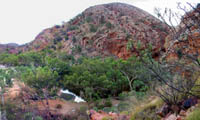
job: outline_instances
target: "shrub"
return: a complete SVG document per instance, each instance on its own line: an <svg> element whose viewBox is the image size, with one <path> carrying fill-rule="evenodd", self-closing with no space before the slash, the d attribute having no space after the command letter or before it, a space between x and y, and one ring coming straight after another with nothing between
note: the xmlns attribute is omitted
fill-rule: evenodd
<svg viewBox="0 0 200 120"><path fill-rule="evenodd" d="M81 53L82 49L80 45L75 45L72 49L72 53Z"/></svg>
<svg viewBox="0 0 200 120"><path fill-rule="evenodd" d="M120 93L118 97L119 97L120 100L125 100L126 97L128 97L128 93L127 92L124 92Z"/></svg>
<svg viewBox="0 0 200 120"><path fill-rule="evenodd" d="M112 103L110 98L109 98L107 99L106 99L105 103L105 107L112 107Z"/></svg>
<svg viewBox="0 0 200 120"><path fill-rule="evenodd" d="M82 91L84 95L84 99L89 101L91 100L95 100L101 98L106 98L110 96L108 95L116 96L120 93L125 89L127 88L128 84L128 82L119 69L116 68L117 64L118 64L114 59L108 58L104 60L102 60L97 58L95 59L83 59L81 63L77 65L72 66L72 72L68 75L65 76L63 85L71 91L79 95L81 90Z"/></svg>
<svg viewBox="0 0 200 120"><path fill-rule="evenodd" d="M26 71L26 72L22 74L22 79L24 83L35 90L38 94L39 95L40 95L46 99L48 99L46 98L50 96L46 95L51 91L52 92L53 90L57 90L56 87L58 86L58 82L57 81L58 77L59 77L57 72L56 71L52 71L49 67L40 67L36 68L31 68Z"/></svg>
<svg viewBox="0 0 200 120"><path fill-rule="evenodd" d="M200 108L199 107L196 109L187 116L186 120L200 120Z"/></svg>
<svg viewBox="0 0 200 120"><path fill-rule="evenodd" d="M104 16L101 16L100 21L101 24L105 24L106 21L105 20Z"/></svg>
<svg viewBox="0 0 200 120"><path fill-rule="evenodd" d="M62 109L62 105L61 104L57 104L56 107L58 109Z"/></svg>
<svg viewBox="0 0 200 120"><path fill-rule="evenodd" d="M114 26L109 22L107 22L106 25L107 28L110 29Z"/></svg>
<svg viewBox="0 0 200 120"><path fill-rule="evenodd" d="M25 114L24 117L25 120L32 120L34 115L32 115L34 114L29 112Z"/></svg>
<svg viewBox="0 0 200 120"><path fill-rule="evenodd" d="M54 44L56 44L61 41L62 41L62 37L58 35L54 38Z"/></svg>
<svg viewBox="0 0 200 120"><path fill-rule="evenodd" d="M35 120L43 120L43 118L39 116L37 116L36 115Z"/></svg>
<svg viewBox="0 0 200 120"><path fill-rule="evenodd" d="M92 24L90 24L90 32L96 32L97 31L98 27Z"/></svg>
<svg viewBox="0 0 200 120"><path fill-rule="evenodd" d="M65 40L66 42L69 38L68 35L65 35Z"/></svg>
<svg viewBox="0 0 200 120"><path fill-rule="evenodd" d="M86 19L86 22L89 23L93 21L93 18L90 16L89 15Z"/></svg>
<svg viewBox="0 0 200 120"><path fill-rule="evenodd" d="M77 30L78 28L78 26L74 25L72 25L68 27L68 30L73 31L73 30Z"/></svg>
<svg viewBox="0 0 200 120"><path fill-rule="evenodd" d="M72 41L74 44L76 41L77 40L75 36L73 36Z"/></svg>

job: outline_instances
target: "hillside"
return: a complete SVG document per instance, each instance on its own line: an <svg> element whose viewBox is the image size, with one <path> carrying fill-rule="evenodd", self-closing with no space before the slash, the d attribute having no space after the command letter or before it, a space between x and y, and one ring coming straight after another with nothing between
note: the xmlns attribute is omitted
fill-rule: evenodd
<svg viewBox="0 0 200 120"><path fill-rule="evenodd" d="M126 58L130 57L134 53L136 53L135 49L127 50L127 45L129 40L129 45L134 46L141 40L143 47L151 43L153 46L154 55L155 57L159 56L160 52L165 51L164 47L165 39L169 32L168 26L159 20L148 13L136 7L127 4L119 3L113 3L109 4L106 4L94 6L87 9L83 12L70 21L65 23L61 26L57 25L51 28L46 29L39 34L35 39L35 40L29 43L18 48L18 52L27 51L39 51L45 49L45 48L67 52L65 53L69 54L73 54L76 58L82 55L91 56L114 56L120 58Z"/></svg>
<svg viewBox="0 0 200 120"><path fill-rule="evenodd" d="M200 23L200 9L199 4L195 9L185 14L182 18L181 22L175 29L175 31L171 32L171 34L166 37L165 47L166 51L166 56L163 57L165 57L169 60L171 60L176 59L182 55L187 54L191 56L199 56L200 50L200 27L199 29Z"/></svg>
<svg viewBox="0 0 200 120"><path fill-rule="evenodd" d="M0 119L17 120L63 120L67 119L72 120L106 120L110 119L115 120L180 120L184 119L189 120L199 120L200 108L200 61L199 57L200 47L200 6L199 4L190 11L185 11L185 15L181 18L181 23L175 27L167 25L157 19L141 9L126 4L118 3L111 3L111 4L97 5L89 8L68 22L44 30L31 42L21 46L12 43L4 45L0 45L0 51L6 53L0 53L0 71L1 95L0 105L2 106ZM146 49L150 43L152 46L152 53ZM80 97L82 103L74 103ZM130 56L135 54L137 56Z"/></svg>
<svg viewBox="0 0 200 120"><path fill-rule="evenodd" d="M10 43L8 44L0 44L0 53L7 51L11 51L9 52L14 53L17 51L15 50L18 46L19 48L19 45L15 43Z"/></svg>

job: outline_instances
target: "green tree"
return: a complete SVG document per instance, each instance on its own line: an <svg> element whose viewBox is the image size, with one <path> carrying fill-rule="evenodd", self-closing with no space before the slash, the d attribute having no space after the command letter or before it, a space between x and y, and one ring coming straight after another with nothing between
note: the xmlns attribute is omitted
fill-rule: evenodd
<svg viewBox="0 0 200 120"><path fill-rule="evenodd" d="M6 92L6 87L11 87L12 83L11 79L13 74L13 71L9 69L5 70L0 69L0 87L1 91L0 89L1 101L1 107L0 111L1 109L1 114L0 119L5 120L7 120L6 114L6 110L4 109L5 105L4 93Z"/></svg>
<svg viewBox="0 0 200 120"><path fill-rule="evenodd" d="M130 91L133 90L135 90L139 92L140 91L139 86L141 89L146 86L146 84L148 84L151 82L149 81L153 82L153 78L152 78L151 74L147 73L150 72L145 68L144 64L140 61L138 57L134 56L131 57L127 60L119 60L119 68L123 75L127 77L126 78L129 84ZM136 85L138 86L136 87L135 83L147 83L145 84L140 84L140 86Z"/></svg>
<svg viewBox="0 0 200 120"><path fill-rule="evenodd" d="M83 98L89 101L92 100L102 98L106 98L110 96L108 95L115 96L116 96L124 90L128 89L128 82L125 77L120 71L117 67L118 62L115 60L111 58L107 58L103 60L101 59L96 58L92 59L83 59L82 63L75 65L72 66L72 72L68 75L66 75L63 81L64 86L73 92L80 95L80 92L84 93L83 94Z"/></svg>

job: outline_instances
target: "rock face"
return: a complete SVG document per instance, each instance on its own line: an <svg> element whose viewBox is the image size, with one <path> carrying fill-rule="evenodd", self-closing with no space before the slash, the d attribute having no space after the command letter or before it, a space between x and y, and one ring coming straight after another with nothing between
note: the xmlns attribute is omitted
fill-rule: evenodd
<svg viewBox="0 0 200 120"><path fill-rule="evenodd" d="M182 55L183 54L198 56L199 56L200 50L200 12L200 7L197 6L193 11L186 13L181 22L174 32L173 32L168 36L167 36L165 44L165 48L167 52L167 57L166 55L167 60L172 60L176 59Z"/></svg>
<svg viewBox="0 0 200 120"><path fill-rule="evenodd" d="M135 48L138 41L141 41L143 49L149 44L152 44L154 56L158 57L162 51L165 51L164 47L165 39L169 32L169 26L163 23L159 20L148 13L136 7L127 4L117 3L112 3L110 4L106 4L94 6L87 9L82 13L77 16L73 19L66 23L60 26L57 25L51 28L45 30L38 35L32 42L22 46L17 49L21 52L33 50L38 51L42 50L46 48L55 50L59 50L78 57L81 55L94 56L113 56L125 59L136 53ZM131 49L127 50L127 46L130 41Z"/></svg>

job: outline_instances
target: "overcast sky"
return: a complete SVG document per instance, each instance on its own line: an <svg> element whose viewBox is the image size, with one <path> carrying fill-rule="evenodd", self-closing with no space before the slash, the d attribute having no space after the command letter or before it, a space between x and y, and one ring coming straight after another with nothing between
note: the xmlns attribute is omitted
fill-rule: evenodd
<svg viewBox="0 0 200 120"><path fill-rule="evenodd" d="M74 17L83 11L87 8L91 6L100 4L114 2L118 2L127 3L138 7L152 14L154 14L154 8L157 7L163 8L167 7L169 8L176 9L177 5L176 3L179 2L185 2L196 3L200 0L0 0L0 43L14 43L23 44L32 41L43 29L51 27L57 24L62 24L63 21L66 22Z"/></svg>

